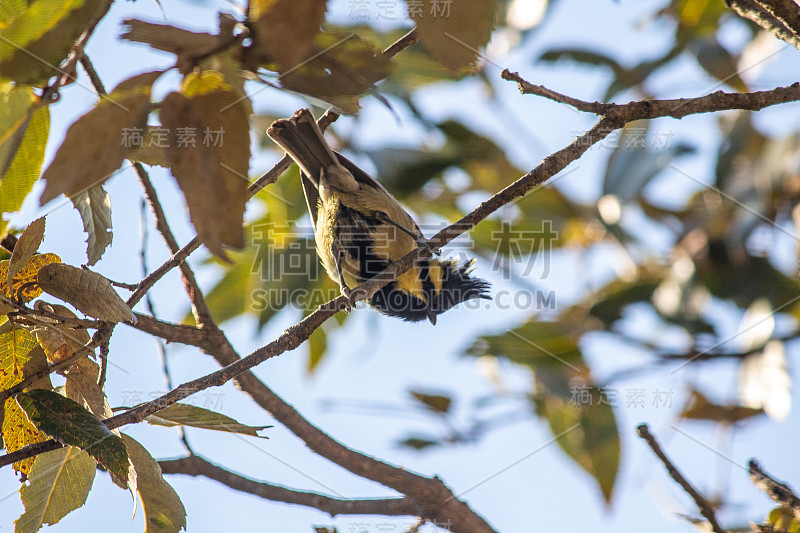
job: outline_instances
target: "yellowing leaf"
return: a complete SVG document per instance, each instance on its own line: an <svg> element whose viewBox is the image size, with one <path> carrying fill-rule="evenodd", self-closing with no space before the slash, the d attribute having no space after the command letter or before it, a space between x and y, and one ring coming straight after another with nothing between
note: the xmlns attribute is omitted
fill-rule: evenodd
<svg viewBox="0 0 800 533"><path fill-rule="evenodd" d="M435 0L423 1L424 8L420 10L412 10L410 14L416 23L420 36L420 41L430 54L454 73L460 73L476 64L480 49L485 47L489 42L495 21L495 13L497 9L498 0L451 0L446 2Z"/></svg>
<svg viewBox="0 0 800 533"><path fill-rule="evenodd" d="M94 108L71 125L63 142L50 165L45 171L42 177L47 183L40 199L42 205L62 194L73 197L92 187L100 185L120 167L125 157L130 132L144 127L149 109L151 86L162 73L158 71L138 75L121 82L109 96L105 98Z"/></svg>
<svg viewBox="0 0 800 533"><path fill-rule="evenodd" d="M14 248L10 261L6 278L7 284L11 286L13 278L19 270L25 266L29 259L34 255L42 241L44 236L45 226L45 218L43 217L32 222L25 230L19 238Z"/></svg>
<svg viewBox="0 0 800 533"><path fill-rule="evenodd" d="M37 279L37 274L40 268L51 263L60 263L60 258L55 254L47 253L33 256L13 277L10 286L7 282L10 261L0 261L0 288L6 297L11 298L19 298L22 302L27 302L40 295L42 291L35 283Z"/></svg>
<svg viewBox="0 0 800 533"><path fill-rule="evenodd" d="M39 371L47 368L47 361L43 351L37 344L32 334L25 330L11 326L3 326L3 333L0 333L0 390L4 390L35 374ZM14 398L8 398L4 405L5 414L2 425L3 437L8 452L13 452L27 445L47 440L47 436L36 428L21 409ZM34 462L33 457L14 463L14 469L28 475ZM49 376L33 383L27 390L34 387L50 387Z"/></svg>
<svg viewBox="0 0 800 533"><path fill-rule="evenodd" d="M15 533L32 533L39 530L44 524L54 524L73 510L82 506L85 502L94 480L96 469L96 461L84 451L72 446L68 446L36 456L29 478L30 483L19 488L26 511L15 523Z"/></svg>
<svg viewBox="0 0 800 533"><path fill-rule="evenodd" d="M80 214L85 231L88 235L87 244L88 265L93 265L97 263L106 249L111 243L113 239L110 197L100 184L74 195L70 198Z"/></svg>
<svg viewBox="0 0 800 533"><path fill-rule="evenodd" d="M71 304L86 315L110 322L136 322L136 318L131 310L119 296L105 277L96 273L60 263L54 263L42 267L37 274L37 283L45 292Z"/></svg>
<svg viewBox="0 0 800 533"><path fill-rule="evenodd" d="M156 49L172 53L178 56L177 63L181 72L186 73L193 64L193 58L202 57L220 48L222 41L219 35L214 35L207 33L198 33L167 25L156 24L134 19L122 21L127 30L120 37L131 41L145 43Z"/></svg>
<svg viewBox="0 0 800 533"><path fill-rule="evenodd" d="M122 434L122 438L128 450L128 453L136 471L138 482L137 490L144 509L146 533L176 533L186 528L186 514L185 509L179 497L172 487L163 478L161 468L146 449L134 439L126 434Z"/></svg>
<svg viewBox="0 0 800 533"><path fill-rule="evenodd" d="M223 244L240 250L244 245L243 218L247 196L250 149L249 124L250 105L248 100L240 98L218 71L204 71L187 76L183 84L183 92L170 94L164 99L160 112L163 126L169 130L168 157L171 170L186 198L190 216L199 237L212 253L226 260Z"/></svg>
<svg viewBox="0 0 800 533"><path fill-rule="evenodd" d="M13 212L18 210L39 176L49 132L49 110L47 106L37 106L38 99L30 87L20 87L9 84L0 84L0 146L0 214ZM0 219L0 235L4 234L5 222Z"/></svg>
<svg viewBox="0 0 800 533"><path fill-rule="evenodd" d="M295 67L312 56L314 36L319 32L325 17L326 0L256 0L249 3L250 11L249 16L253 33L253 45L249 50L259 62L273 62L278 64L279 70L284 71Z"/></svg>
<svg viewBox="0 0 800 533"><path fill-rule="evenodd" d="M26 9L15 16L3 30L0 42L0 76L20 83L35 84L59 73L56 67L67 55L71 47L88 25L100 15L106 4L105 0L39 0L30 3Z"/></svg>

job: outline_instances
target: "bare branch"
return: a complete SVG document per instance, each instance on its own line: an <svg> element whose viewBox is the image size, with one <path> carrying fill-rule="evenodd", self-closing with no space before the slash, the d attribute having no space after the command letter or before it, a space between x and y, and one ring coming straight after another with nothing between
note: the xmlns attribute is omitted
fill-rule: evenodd
<svg viewBox="0 0 800 533"><path fill-rule="evenodd" d="M717 520L715 512L711 505L688 481L677 469L665 454L653 435L649 431L647 424L642 424L637 427L638 436L645 440L655 455L659 458L666 468L668 473L694 501L700 512L708 521L711 526L714 533L726 533Z"/></svg>
<svg viewBox="0 0 800 533"><path fill-rule="evenodd" d="M340 499L317 493L294 490L274 484L252 480L219 467L200 457L194 455L174 460L161 460L159 464L164 474L178 474L194 476L203 476L223 484L232 489L251 494L268 500L315 508L327 513L331 516L357 514L373 514L389 516L419 516L424 508L410 497L378 499Z"/></svg>
<svg viewBox="0 0 800 533"><path fill-rule="evenodd" d="M597 102L589 103L559 94L541 86L531 84L523 79L516 73L512 73L505 69L502 74L503 78L517 83L522 93L537 95L572 106L579 110L594 113L611 119L615 125L621 122L617 127L621 127L626 123L640 120L667 117L679 119L691 114L715 112L735 109L756 111L769 106L800 100L800 83L795 83L787 87L780 87L770 90L745 93L728 93L721 91L694 98L633 101L625 104L606 104Z"/></svg>
<svg viewBox="0 0 800 533"><path fill-rule="evenodd" d="M800 499L787 484L776 480L766 473L754 459L751 459L748 464L749 468L750 478L754 485L765 492L775 502L792 508L796 520L800 520Z"/></svg>
<svg viewBox="0 0 800 533"><path fill-rule="evenodd" d="M780 39L800 49L800 15L797 4L789 0L725 0L729 7L742 17L751 20Z"/></svg>

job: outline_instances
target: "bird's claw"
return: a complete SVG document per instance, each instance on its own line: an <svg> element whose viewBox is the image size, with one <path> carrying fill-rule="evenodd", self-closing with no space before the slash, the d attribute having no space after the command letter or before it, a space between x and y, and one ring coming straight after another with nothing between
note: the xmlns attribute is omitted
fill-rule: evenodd
<svg viewBox="0 0 800 533"><path fill-rule="evenodd" d="M349 314L353 307L352 296L352 292L347 286L341 286L341 293L346 299L343 310Z"/></svg>

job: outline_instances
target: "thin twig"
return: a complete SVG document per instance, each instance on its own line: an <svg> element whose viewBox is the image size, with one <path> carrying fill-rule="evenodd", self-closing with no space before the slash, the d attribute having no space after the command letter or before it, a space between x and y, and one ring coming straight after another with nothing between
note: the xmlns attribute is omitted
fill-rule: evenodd
<svg viewBox="0 0 800 533"><path fill-rule="evenodd" d="M721 527L718 521L713 507L688 481L677 469L665 454L653 435L649 431L647 424L642 424L637 427L637 434L644 440L666 468L668 473L694 501L700 512L707 520L715 533L725 533L725 529Z"/></svg>
<svg viewBox="0 0 800 533"><path fill-rule="evenodd" d="M414 44L418 41L418 33L416 27L415 27L406 34L384 50L382 52L382 56L390 59L406 48Z"/></svg>
<svg viewBox="0 0 800 533"><path fill-rule="evenodd" d="M800 499L787 484L776 480L764 471L756 461L755 459L751 459L748 464L749 468L750 478L754 485L765 492L771 499L780 504L789 507L793 510L796 520L800 520Z"/></svg>

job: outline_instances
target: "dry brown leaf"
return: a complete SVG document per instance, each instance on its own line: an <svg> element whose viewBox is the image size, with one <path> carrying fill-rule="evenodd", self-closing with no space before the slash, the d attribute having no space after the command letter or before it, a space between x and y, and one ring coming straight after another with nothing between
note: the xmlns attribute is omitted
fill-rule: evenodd
<svg viewBox="0 0 800 533"><path fill-rule="evenodd" d="M220 36L207 33L198 33L168 25L155 24L135 19L128 19L122 22L127 27L127 31L121 35L121 38L136 42L145 43L156 49L172 53L178 56L177 61L178 68L183 73L187 73L194 66L195 58L202 57L221 47L222 41Z"/></svg>
<svg viewBox="0 0 800 533"><path fill-rule="evenodd" d="M71 328L63 324L53 322L47 325L42 325L34 331L37 341L44 350L48 360L55 363L70 355L88 343L91 338L87 330ZM34 307L38 310L43 310L67 317L77 318L75 314L65 306L58 304L52 304L38 299ZM47 318L39 318L40 322L45 323L50 322Z"/></svg>
<svg viewBox="0 0 800 533"><path fill-rule="evenodd" d="M429 0L424 3L424 9L412 11L411 16L416 23L421 42L426 49L435 59L455 73L463 73L475 65L480 50L488 44L495 24L495 15L497 8L497 0L453 0L446 2Z"/></svg>
<svg viewBox="0 0 800 533"><path fill-rule="evenodd" d="M0 389L6 389L47 368L47 360L43 351L38 345L33 335L27 331L13 326L0 333ZM27 445L47 440L48 436L38 430L30 421L13 396L7 399L3 405L4 416L2 422L2 428L4 443L8 452L12 452ZM34 461L34 457L13 463L14 469L27 475ZM33 382L25 390L37 388L52 389L49 374Z"/></svg>
<svg viewBox="0 0 800 533"><path fill-rule="evenodd" d="M60 263L61 259L56 254L48 253L35 255L30 259L26 263L13 277L10 284L7 283L7 274L10 263L8 260L0 261L0 290L6 297L11 299L18 298L22 303L32 300L41 294L42 290L36 283L38 270L45 265L53 263Z"/></svg>
<svg viewBox="0 0 800 533"><path fill-rule="evenodd" d="M42 176L47 183L40 199L42 205L62 194L74 196L87 189L101 184L120 167L125 157L127 140L131 131L144 127L150 106L150 92L152 84L163 72L157 71L138 75L121 82L108 97L103 99L98 105L71 125L52 162Z"/></svg>
<svg viewBox="0 0 800 533"><path fill-rule="evenodd" d="M37 85L52 76L64 74L57 66L67 55L75 42L91 23L101 15L106 4L105 0L65 0L56 2L51 1L44 4L36 2L27 2L27 11L21 13L4 28L4 37L2 45L0 75L7 79L13 79L16 83Z"/></svg>
<svg viewBox="0 0 800 533"><path fill-rule="evenodd" d="M376 82L388 76L392 66L392 62L370 43L362 40L354 34L348 34L321 32L314 39L313 59L306 61L282 73L279 78L281 85L287 89L321 99L333 105L345 113L353 113L359 109L358 98L372 88Z"/></svg>
<svg viewBox="0 0 800 533"><path fill-rule="evenodd" d="M14 248L10 261L6 280L8 285L12 285L12 279L36 252L44 237L45 225L45 218L43 217L32 222L25 230L19 238Z"/></svg>
<svg viewBox="0 0 800 533"><path fill-rule="evenodd" d="M756 416L764 414L764 410L760 408L754 408L731 404L717 404L713 403L704 395L696 390L692 390L690 398L686 406L680 415L681 418L692 420L704 420L717 422L731 424Z"/></svg>
<svg viewBox="0 0 800 533"><path fill-rule="evenodd" d="M65 393L67 397L83 405L97 417L102 420L114 415L101 388L98 384L100 369L99 365L87 358L81 358L66 372Z"/></svg>
<svg viewBox="0 0 800 533"><path fill-rule="evenodd" d="M325 17L326 0L255 0L250 2L250 12L251 28L253 32L253 46L249 49L258 63L271 62L277 63L280 71L286 71L309 59L313 54L313 42L315 35L319 32Z"/></svg>
<svg viewBox="0 0 800 533"><path fill-rule="evenodd" d="M131 310L119 296L106 278L99 274L60 263L54 263L41 268L37 275L37 283L45 292L71 304L86 315L110 322L136 322L136 318Z"/></svg>
<svg viewBox="0 0 800 533"><path fill-rule="evenodd" d="M239 96L218 71L203 71L186 77L181 92L169 94L163 101L160 113L163 126L169 130L168 155L171 170L185 196L191 218L199 237L212 253L227 261L223 245L239 249L244 246L243 218L247 195L250 150L249 127L249 101ZM181 130L196 132L195 146L179 143Z"/></svg>

